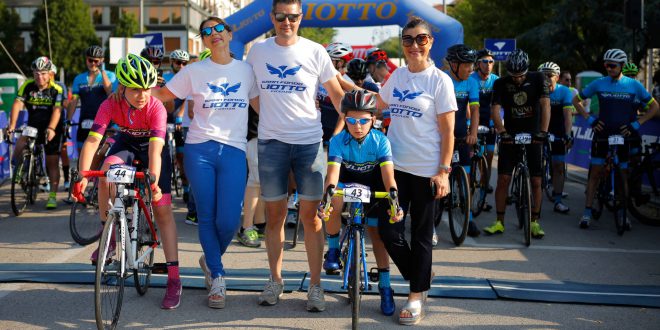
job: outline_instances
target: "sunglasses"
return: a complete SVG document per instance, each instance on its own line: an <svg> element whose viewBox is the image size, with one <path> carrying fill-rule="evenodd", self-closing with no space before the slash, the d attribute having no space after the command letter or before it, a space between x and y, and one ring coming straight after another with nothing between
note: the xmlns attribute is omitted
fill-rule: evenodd
<svg viewBox="0 0 660 330"><path fill-rule="evenodd" d="M288 18L289 22L297 22L299 18L302 14L293 14L277 13L273 13L274 15L275 20L278 22L284 22L286 18L287 20Z"/></svg>
<svg viewBox="0 0 660 330"><path fill-rule="evenodd" d="M356 81L362 81L366 79L366 75L364 76L353 76L349 75L349 78L355 82Z"/></svg>
<svg viewBox="0 0 660 330"><path fill-rule="evenodd" d="M351 125L355 125L358 123L363 126L365 125L373 119L369 118L359 118L361 119L350 117L346 117L345 119L347 123Z"/></svg>
<svg viewBox="0 0 660 330"><path fill-rule="evenodd" d="M405 47L410 47L414 44L412 43L416 43L420 46L422 46L427 45L431 36L427 34L420 34L414 37L407 35L402 36L402 45Z"/></svg>
<svg viewBox="0 0 660 330"><path fill-rule="evenodd" d="M490 64L494 63L494 60L483 59L481 60L480 61L480 62L486 64Z"/></svg>
<svg viewBox="0 0 660 330"><path fill-rule="evenodd" d="M153 65L158 66L161 64L161 60L155 59L153 59L149 61L153 64Z"/></svg>
<svg viewBox="0 0 660 330"><path fill-rule="evenodd" d="M87 58L87 62L91 64L98 64L102 62L102 60L98 59Z"/></svg>
<svg viewBox="0 0 660 330"><path fill-rule="evenodd" d="M555 75L556 74L550 73L544 73L545 77L549 79L552 79Z"/></svg>
<svg viewBox="0 0 660 330"><path fill-rule="evenodd" d="M603 65L607 68L614 69L620 66L619 64L613 63L606 63Z"/></svg>
<svg viewBox="0 0 660 330"><path fill-rule="evenodd" d="M172 63L180 66L184 66L188 64L188 62L178 60L174 60L176 61L172 61L174 62Z"/></svg>
<svg viewBox="0 0 660 330"><path fill-rule="evenodd" d="M201 36L206 37L206 36L210 36L213 32L213 30L214 30L219 33L223 32L226 28L224 24L217 24L217 25L210 27L206 27L201 29L200 32Z"/></svg>

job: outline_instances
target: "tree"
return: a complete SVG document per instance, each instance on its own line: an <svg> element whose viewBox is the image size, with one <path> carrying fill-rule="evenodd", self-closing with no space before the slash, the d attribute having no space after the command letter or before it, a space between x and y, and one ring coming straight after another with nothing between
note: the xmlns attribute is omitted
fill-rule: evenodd
<svg viewBox="0 0 660 330"><path fill-rule="evenodd" d="M393 58L398 58L403 57L402 52L400 40L398 36L392 37L382 42L376 46L387 53L388 57Z"/></svg>
<svg viewBox="0 0 660 330"><path fill-rule="evenodd" d="M0 1L0 39L11 55L17 62L20 61L17 54L22 53L24 49L16 49L20 45L18 41L20 37L20 31L18 31L18 27L20 19L18 14L12 10L6 7L4 1ZM0 49L0 73L7 72L16 72L18 71L3 49Z"/></svg>
<svg viewBox="0 0 660 330"><path fill-rule="evenodd" d="M311 40L323 45L331 43L337 32L334 28L315 28L309 27L311 28L299 28L299 35L303 37Z"/></svg>
<svg viewBox="0 0 660 330"><path fill-rule="evenodd" d="M133 13L124 12L122 14L114 28L113 28L111 36L114 37L133 37L133 35L138 34L140 30L139 23L136 17Z"/></svg>
<svg viewBox="0 0 660 330"><path fill-rule="evenodd" d="M89 6L81 0L48 0L48 9L52 51L51 60L60 68L64 68L66 73L67 81L72 80L75 74L86 69L83 57L84 51L91 45L100 44L100 40L96 35L91 19ZM30 52L30 59L49 54L49 49L46 25L45 7L41 6L36 12L32 24L34 31L32 35L32 48Z"/></svg>

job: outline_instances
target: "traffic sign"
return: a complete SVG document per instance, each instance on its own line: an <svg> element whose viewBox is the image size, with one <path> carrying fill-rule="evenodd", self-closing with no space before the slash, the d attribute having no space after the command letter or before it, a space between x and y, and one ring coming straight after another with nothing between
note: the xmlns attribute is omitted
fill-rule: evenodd
<svg viewBox="0 0 660 330"><path fill-rule="evenodd" d="M144 38L147 46L151 46L160 48L163 52L164 54L165 50L164 45L163 36L161 32L154 32L156 33L135 34L134 37L137 38Z"/></svg>
<svg viewBox="0 0 660 330"><path fill-rule="evenodd" d="M505 61L508 55L516 49L516 39L484 39L484 47L492 52L494 60L499 61Z"/></svg>

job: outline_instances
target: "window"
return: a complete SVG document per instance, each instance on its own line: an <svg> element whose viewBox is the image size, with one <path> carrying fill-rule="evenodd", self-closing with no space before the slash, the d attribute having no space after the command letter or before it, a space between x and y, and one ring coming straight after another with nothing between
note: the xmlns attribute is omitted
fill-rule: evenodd
<svg viewBox="0 0 660 330"><path fill-rule="evenodd" d="M15 9L18 14L20 18L20 23L31 23L36 11L37 11L37 7L16 7Z"/></svg>
<svg viewBox="0 0 660 330"><path fill-rule="evenodd" d="M164 46L166 51L170 52L176 49L182 48L181 47L180 38L178 37L164 37Z"/></svg>
<svg viewBox="0 0 660 330"><path fill-rule="evenodd" d="M124 15L131 14L138 22L139 25L139 7L122 7L121 10L122 17Z"/></svg>
<svg viewBox="0 0 660 330"><path fill-rule="evenodd" d="M99 25L103 24L103 19L102 21L103 15L103 7L92 7L91 9L92 21L94 25Z"/></svg>
<svg viewBox="0 0 660 330"><path fill-rule="evenodd" d="M182 8L180 7L170 7L171 23L172 24L182 24Z"/></svg>

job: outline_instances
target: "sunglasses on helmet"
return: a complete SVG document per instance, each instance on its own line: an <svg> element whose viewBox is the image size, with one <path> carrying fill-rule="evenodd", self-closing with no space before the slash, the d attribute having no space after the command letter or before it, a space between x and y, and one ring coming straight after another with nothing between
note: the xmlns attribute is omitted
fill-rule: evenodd
<svg viewBox="0 0 660 330"><path fill-rule="evenodd" d="M223 32L226 28L224 24L217 24L217 25L210 27L206 27L201 29L200 32L201 36L205 37L206 36L210 36L214 30L219 33Z"/></svg>

